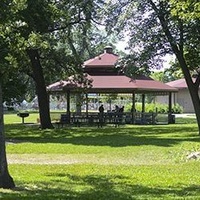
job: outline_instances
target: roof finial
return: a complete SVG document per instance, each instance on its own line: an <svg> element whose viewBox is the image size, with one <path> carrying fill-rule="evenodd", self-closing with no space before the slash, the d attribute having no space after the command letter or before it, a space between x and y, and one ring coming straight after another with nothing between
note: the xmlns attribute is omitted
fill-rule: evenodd
<svg viewBox="0 0 200 200"><path fill-rule="evenodd" d="M113 53L113 49L112 46L106 46L104 49L104 53Z"/></svg>

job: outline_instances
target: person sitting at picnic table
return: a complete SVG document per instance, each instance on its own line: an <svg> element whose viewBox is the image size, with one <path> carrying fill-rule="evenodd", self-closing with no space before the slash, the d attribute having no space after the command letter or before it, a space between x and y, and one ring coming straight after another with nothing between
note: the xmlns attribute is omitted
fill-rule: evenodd
<svg viewBox="0 0 200 200"><path fill-rule="evenodd" d="M119 112L122 113L124 112L124 107L123 105L120 109L119 107Z"/></svg>
<svg viewBox="0 0 200 200"><path fill-rule="evenodd" d="M115 105L115 110L114 110L117 114L119 111L119 106L117 105Z"/></svg>

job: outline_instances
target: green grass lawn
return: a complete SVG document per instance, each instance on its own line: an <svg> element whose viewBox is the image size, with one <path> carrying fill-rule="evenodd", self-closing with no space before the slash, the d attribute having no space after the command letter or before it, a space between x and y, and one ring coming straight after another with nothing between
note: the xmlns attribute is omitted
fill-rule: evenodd
<svg viewBox="0 0 200 200"><path fill-rule="evenodd" d="M0 190L0 199L52 199L87 200L113 200L144 199L200 199L200 181L199 174L200 162L197 160L186 160L188 153L200 150L200 138L198 134L198 128L193 119L177 119L178 124L168 125L142 126L131 125L121 126L117 128L111 126L107 126L102 128L92 127L67 127L59 129L49 130L39 130L38 126L30 124L22 125L14 115L6 115L5 120L6 124L7 152L10 173L14 179L17 186L15 190ZM33 123L38 114L33 114L31 119L27 122Z"/></svg>

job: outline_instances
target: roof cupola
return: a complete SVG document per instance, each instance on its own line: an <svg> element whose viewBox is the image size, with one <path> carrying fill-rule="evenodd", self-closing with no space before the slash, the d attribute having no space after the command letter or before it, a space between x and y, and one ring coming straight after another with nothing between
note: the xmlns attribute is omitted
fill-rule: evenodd
<svg viewBox="0 0 200 200"><path fill-rule="evenodd" d="M113 49L112 46L106 46L104 49L104 53L113 53Z"/></svg>

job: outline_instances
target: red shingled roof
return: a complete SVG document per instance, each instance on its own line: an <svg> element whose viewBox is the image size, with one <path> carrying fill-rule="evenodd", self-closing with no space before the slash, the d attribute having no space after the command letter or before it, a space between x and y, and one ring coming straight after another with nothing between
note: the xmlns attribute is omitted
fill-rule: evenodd
<svg viewBox="0 0 200 200"><path fill-rule="evenodd" d="M92 76L88 75L88 79L92 80L92 84L91 82L92 87L88 88L88 92L107 92L111 93L113 92L126 93L135 91L140 92L144 91L147 92L169 92L169 91L173 92L177 91L177 89L169 86L168 85L163 83L144 76L137 77L136 79L132 79L126 76L119 75L117 76ZM53 84L49 85L47 89L50 91L60 91L69 89L73 91L73 89L82 87L83 86L78 83L74 82L73 85L71 81L60 81Z"/></svg>
<svg viewBox="0 0 200 200"><path fill-rule="evenodd" d="M88 60L84 62L83 66L85 67L83 68L90 68L105 67L113 67L116 62L117 62L118 58L118 56L114 54L105 52L104 53L99 55L94 58Z"/></svg>
<svg viewBox="0 0 200 200"><path fill-rule="evenodd" d="M111 70L114 69L115 64L118 60L118 56L112 53L112 47L107 47L103 53L96 57L85 61L83 66L87 69L89 74L91 74L86 76L92 80L92 87L88 88L88 92L94 92L98 93L102 92L109 93L115 92L116 93L126 93L135 91L142 92L142 91L147 92L170 92L177 91L177 89L171 86L144 76L140 76L134 79L132 79L124 75L113 75L107 73L106 68ZM47 90L52 91L57 91L68 90L75 91L75 89L83 87L78 81L74 81L71 76L68 80L64 81L60 81L50 85L47 88ZM106 75L100 75L99 71L101 74L104 70ZM93 72L93 75L90 73L89 72ZM94 71L96 72L94 76ZM84 71L87 72L87 70Z"/></svg>
<svg viewBox="0 0 200 200"><path fill-rule="evenodd" d="M180 89L187 88L187 85L185 79L180 79L166 83L168 85L172 87L179 88Z"/></svg>
<svg viewBox="0 0 200 200"><path fill-rule="evenodd" d="M129 90L135 89L136 90L150 90L159 91L170 90L174 91L174 89L167 85L158 81L153 80L153 79L142 76L135 78L137 79L132 79L126 76L91 76L89 77L93 80L92 85L94 89L101 88L108 89L112 89L119 88Z"/></svg>
<svg viewBox="0 0 200 200"><path fill-rule="evenodd" d="M180 89L184 89L188 88L188 87L184 78L180 79L166 83L168 85L175 88ZM193 78L193 82L195 82L195 78Z"/></svg>

